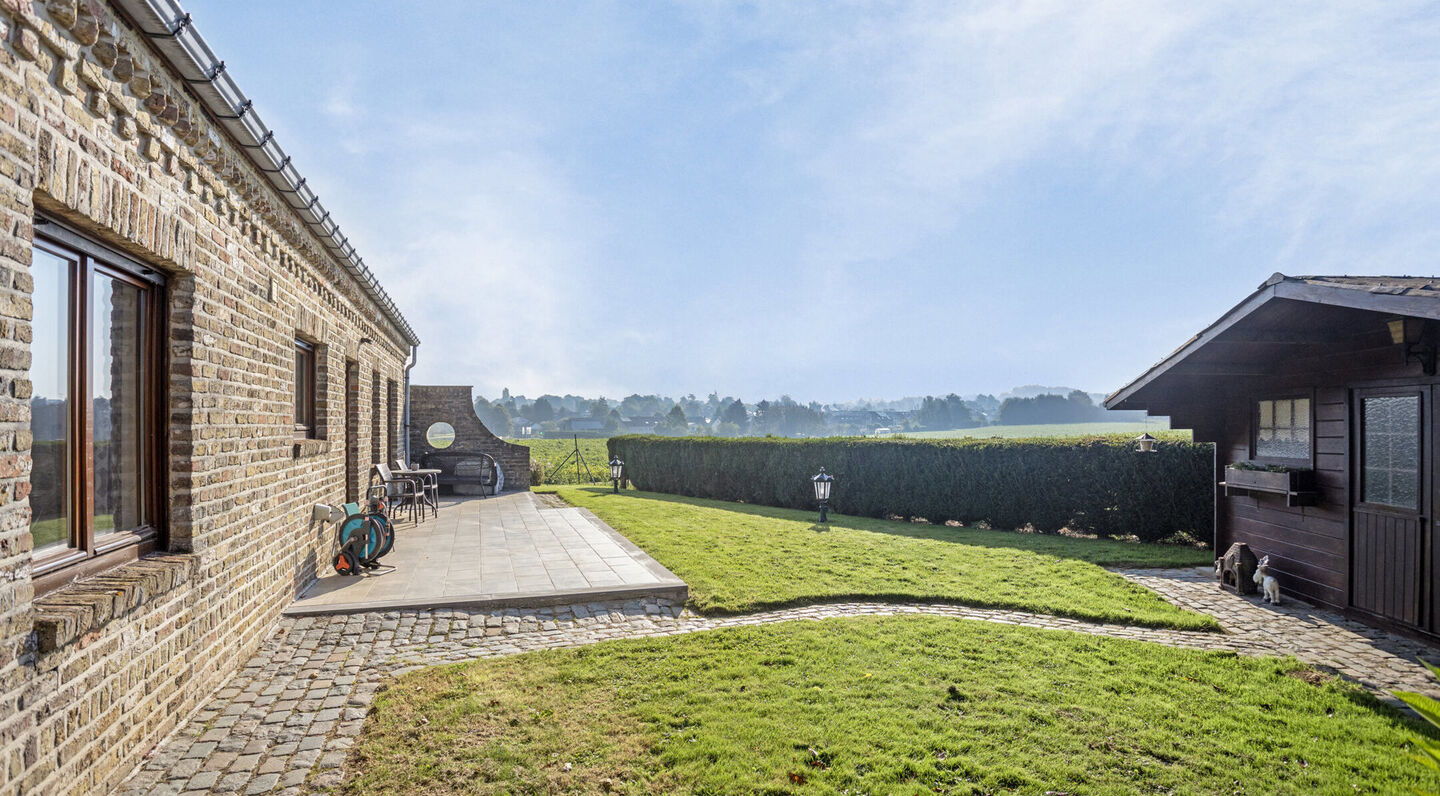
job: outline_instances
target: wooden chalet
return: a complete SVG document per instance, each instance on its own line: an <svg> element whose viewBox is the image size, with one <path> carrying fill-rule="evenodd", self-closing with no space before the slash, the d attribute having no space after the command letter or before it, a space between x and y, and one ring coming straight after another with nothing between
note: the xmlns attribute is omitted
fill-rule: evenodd
<svg viewBox="0 0 1440 796"><path fill-rule="evenodd" d="M1440 278L1316 276L1290 277L1277 273L1239 304L1104 403L1109 409L1136 409L1171 417L1172 428L1191 428L1197 441L1216 443L1214 542L1218 556L1234 542L1246 542L1258 556L1269 555L1283 590L1306 600L1352 612L1374 623L1431 636L1440 635L1440 545L1436 545L1440 500L1440 460L1435 455L1440 426L1435 409L1440 393L1435 365L1440 329Z"/></svg>

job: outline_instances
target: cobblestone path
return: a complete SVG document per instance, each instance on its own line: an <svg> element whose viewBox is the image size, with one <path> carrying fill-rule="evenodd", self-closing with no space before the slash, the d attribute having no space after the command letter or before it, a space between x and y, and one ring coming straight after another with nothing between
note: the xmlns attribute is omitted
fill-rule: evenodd
<svg viewBox="0 0 1440 796"><path fill-rule="evenodd" d="M1226 649L1249 655L1290 655L1345 675L1380 693L1397 688L1440 693L1416 657L1440 658L1440 651L1290 600L1278 608L1220 591L1213 581L1190 570L1119 570L1119 574L1152 589L1181 606L1215 616L1224 628L1223 634L1098 624L1044 615L946 605L903 605L876 603L835 603L722 618L704 618L662 600L487 612L445 609L288 618L222 690L151 756L120 790L124 794L274 793L287 795L330 790L341 782L344 757L360 731L367 708L385 678L417 666L595 643L610 639L665 636L717 628L847 616L925 614L1070 631L1204 649Z"/></svg>
<svg viewBox="0 0 1440 796"><path fill-rule="evenodd" d="M1116 570L1119 574L1154 591L1180 607L1214 616L1225 630L1225 646L1247 655L1292 655L1302 661L1331 670L1357 682L1388 699L1391 690L1419 691L1440 698L1440 685L1418 659L1440 662L1440 649L1342 617L1334 612L1318 609L1298 600L1283 598L1280 606L1265 605L1257 595L1248 599L1219 590L1214 579L1191 570Z"/></svg>

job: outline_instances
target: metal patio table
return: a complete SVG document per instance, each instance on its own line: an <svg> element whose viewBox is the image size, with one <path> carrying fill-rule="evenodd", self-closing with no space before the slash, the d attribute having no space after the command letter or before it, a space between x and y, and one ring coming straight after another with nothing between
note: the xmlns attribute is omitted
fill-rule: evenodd
<svg viewBox="0 0 1440 796"><path fill-rule="evenodd" d="M415 468L413 469L393 470L395 475L404 477L417 478L423 482L423 505L428 505L431 509L434 516L438 517L438 476L444 471L436 468Z"/></svg>

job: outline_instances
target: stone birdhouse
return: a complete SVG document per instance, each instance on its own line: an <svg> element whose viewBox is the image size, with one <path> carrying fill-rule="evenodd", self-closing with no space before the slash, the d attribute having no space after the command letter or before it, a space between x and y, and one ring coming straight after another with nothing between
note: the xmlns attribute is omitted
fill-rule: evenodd
<svg viewBox="0 0 1440 796"><path fill-rule="evenodd" d="M1246 543L1235 543L1227 550L1222 559L1220 571L1222 587L1241 595L1256 594L1256 586L1253 580L1258 564L1257 558Z"/></svg>

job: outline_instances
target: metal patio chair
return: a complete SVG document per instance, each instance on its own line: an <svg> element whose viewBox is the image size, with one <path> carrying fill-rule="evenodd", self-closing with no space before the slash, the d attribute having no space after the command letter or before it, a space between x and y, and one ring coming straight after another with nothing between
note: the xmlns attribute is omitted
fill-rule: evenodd
<svg viewBox="0 0 1440 796"><path fill-rule="evenodd" d="M425 504L429 505L434 515L438 517L438 506L439 490L438 473L422 473L417 476L421 482ZM408 465L398 458L395 462L395 470L403 472L423 469L418 465L412 464ZM422 515L424 511L423 505L421 511Z"/></svg>
<svg viewBox="0 0 1440 796"><path fill-rule="evenodd" d="M386 488L386 492L390 503L389 509L390 519L394 521L396 511L403 507L409 507L411 522L423 521L423 511L420 507L424 496L424 486L419 478L395 476L389 466L382 462L374 465L372 472ZM417 510L422 513L417 521Z"/></svg>

